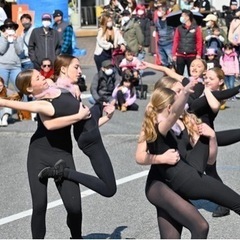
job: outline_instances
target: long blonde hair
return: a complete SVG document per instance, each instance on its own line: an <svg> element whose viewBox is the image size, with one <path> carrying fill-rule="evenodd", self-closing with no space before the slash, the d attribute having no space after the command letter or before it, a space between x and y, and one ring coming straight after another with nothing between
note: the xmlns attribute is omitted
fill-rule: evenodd
<svg viewBox="0 0 240 240"><path fill-rule="evenodd" d="M187 130L190 140L191 143L195 143L195 136L199 136L199 132L197 126L197 125L202 123L202 120L195 115L196 114L189 113L186 111L185 110L181 117L183 123Z"/></svg>
<svg viewBox="0 0 240 240"><path fill-rule="evenodd" d="M150 101L147 106L144 115L144 117L142 125L142 129L144 133L144 137L143 135L139 140L139 142L147 141L148 142L152 142L156 140L157 136L157 115L163 111L169 104L173 104L175 100L175 92L168 88L164 88L160 89L158 88L153 91L153 92L151 96Z"/></svg>

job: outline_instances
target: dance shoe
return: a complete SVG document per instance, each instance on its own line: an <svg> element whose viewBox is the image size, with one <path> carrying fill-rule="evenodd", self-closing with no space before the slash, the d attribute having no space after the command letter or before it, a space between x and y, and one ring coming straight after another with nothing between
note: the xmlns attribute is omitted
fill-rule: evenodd
<svg viewBox="0 0 240 240"><path fill-rule="evenodd" d="M63 177L64 170L66 167L66 162L64 160L60 159L60 160L56 162L56 164L52 167L46 167L39 172L38 177L41 181L42 180L50 178L54 178L54 179L56 183L60 183L62 181Z"/></svg>
<svg viewBox="0 0 240 240"><path fill-rule="evenodd" d="M221 206L217 206L217 207L212 214L212 217L221 217L226 216L230 214L230 210L228 208Z"/></svg>

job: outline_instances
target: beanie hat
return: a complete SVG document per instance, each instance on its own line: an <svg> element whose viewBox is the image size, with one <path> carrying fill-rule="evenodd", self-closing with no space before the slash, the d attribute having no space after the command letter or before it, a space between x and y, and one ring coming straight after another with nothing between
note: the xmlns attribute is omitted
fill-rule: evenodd
<svg viewBox="0 0 240 240"><path fill-rule="evenodd" d="M52 18L50 14L46 13L42 15L42 20L48 20L52 21Z"/></svg>
<svg viewBox="0 0 240 240"><path fill-rule="evenodd" d="M53 18L57 17L58 16L64 17L63 16L63 12L60 10L55 10L53 13Z"/></svg>

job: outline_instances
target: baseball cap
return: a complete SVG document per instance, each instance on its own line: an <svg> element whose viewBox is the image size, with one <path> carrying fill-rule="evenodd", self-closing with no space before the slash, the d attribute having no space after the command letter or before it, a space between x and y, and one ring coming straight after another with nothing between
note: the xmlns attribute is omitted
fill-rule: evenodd
<svg viewBox="0 0 240 240"><path fill-rule="evenodd" d="M207 17L202 20L205 21L212 21L216 22L217 20L217 16L213 14L209 14L206 16Z"/></svg>
<svg viewBox="0 0 240 240"><path fill-rule="evenodd" d="M63 12L60 10L54 10L53 15L54 18L58 16L64 17L63 16Z"/></svg>
<svg viewBox="0 0 240 240"><path fill-rule="evenodd" d="M238 5L238 2L235 0L231 0L230 3L230 5Z"/></svg>
<svg viewBox="0 0 240 240"><path fill-rule="evenodd" d="M112 62L110 61L112 60L104 60L101 65L101 66L105 68L111 66L113 66Z"/></svg>
<svg viewBox="0 0 240 240"><path fill-rule="evenodd" d="M42 20L50 20L51 22L52 18L51 15L47 13L46 13L42 15Z"/></svg>

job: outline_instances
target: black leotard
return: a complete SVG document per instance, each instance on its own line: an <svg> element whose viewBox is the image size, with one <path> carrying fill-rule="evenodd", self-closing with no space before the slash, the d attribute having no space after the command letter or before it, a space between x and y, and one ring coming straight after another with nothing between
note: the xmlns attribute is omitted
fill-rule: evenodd
<svg viewBox="0 0 240 240"><path fill-rule="evenodd" d="M186 160L181 158L179 162L175 165L168 165L164 164L152 165L151 169L149 174L154 174L158 173L167 185L181 196L186 199L198 200L199 199L206 199L214 202L221 205L229 208L239 214L240 214L240 196L235 192L231 189L219 181L209 176L200 173L195 169L186 163ZM147 144L150 154L161 154L170 148L174 148L177 149L177 143L176 139L170 131L169 131L165 137L158 133L157 139L153 142ZM201 156L198 155L191 156L195 159Z"/></svg>
<svg viewBox="0 0 240 240"><path fill-rule="evenodd" d="M79 183L95 191L104 196L109 197L113 196L116 192L116 183L114 174L111 162L108 154L104 146L99 129L98 124L98 119L100 116L99 106L95 105L95 106L91 108L92 117L88 119L79 121L73 125L74 136L77 142L79 147L89 158L91 162L93 168L98 177L86 174L71 169L65 169L64 176L65 178ZM61 96L52 102L59 102L61 109L55 113L58 117L70 115L75 114L79 111L79 102L70 92L66 92L59 95ZM63 138L56 142L61 145ZM65 128L69 130L69 127Z"/></svg>
<svg viewBox="0 0 240 240"><path fill-rule="evenodd" d="M38 116L38 126L36 131L32 136L29 147L27 163L28 175L32 198L33 210L31 223L32 235L33 238L43 239L46 232L46 223L45 223L47 204L47 181L40 182L38 178L38 173L44 168L48 166L53 166L60 159L64 159L69 169L75 170L75 167L72 154L72 144L70 131L70 127L50 131L45 128L40 118ZM81 232L82 215L81 208L81 202L79 185L74 182L66 180L60 185L56 184L68 214L67 217L67 224L70 229L72 238L76 238L78 239L82 237ZM79 106L71 105L71 102L67 102L64 100L68 98L68 93L64 93L57 98L50 100L55 110L55 117L61 116L63 110L68 112L69 115L78 112Z"/></svg>

